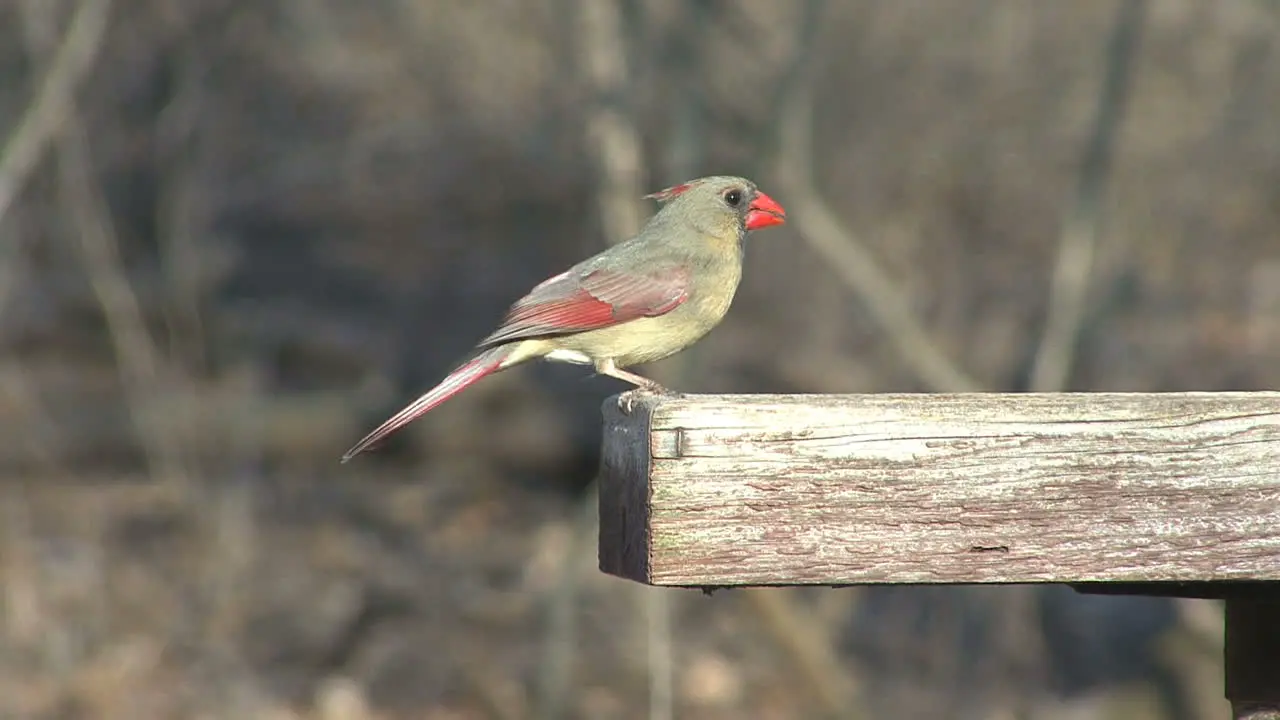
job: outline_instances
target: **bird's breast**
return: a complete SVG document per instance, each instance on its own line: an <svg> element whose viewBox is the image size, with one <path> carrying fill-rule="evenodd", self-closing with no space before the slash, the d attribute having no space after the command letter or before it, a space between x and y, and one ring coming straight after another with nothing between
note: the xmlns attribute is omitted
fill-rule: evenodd
<svg viewBox="0 0 1280 720"><path fill-rule="evenodd" d="M708 261L694 272L689 298L683 307L677 310L685 310L699 319L708 322L713 326L724 317L732 303L741 279L742 269L741 256L735 252L732 258L717 257Z"/></svg>

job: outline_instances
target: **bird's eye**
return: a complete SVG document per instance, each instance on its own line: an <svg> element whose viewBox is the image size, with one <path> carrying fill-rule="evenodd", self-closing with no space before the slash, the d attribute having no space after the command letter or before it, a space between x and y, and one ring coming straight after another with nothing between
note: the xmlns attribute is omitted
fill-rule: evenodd
<svg viewBox="0 0 1280 720"><path fill-rule="evenodd" d="M740 203L742 199L742 192L737 189L732 189L725 193L724 198L728 205L732 207L737 207Z"/></svg>

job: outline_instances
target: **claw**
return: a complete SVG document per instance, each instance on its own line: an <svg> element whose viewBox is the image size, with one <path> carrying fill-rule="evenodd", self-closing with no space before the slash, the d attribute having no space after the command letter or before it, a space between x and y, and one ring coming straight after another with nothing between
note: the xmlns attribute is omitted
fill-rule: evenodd
<svg viewBox="0 0 1280 720"><path fill-rule="evenodd" d="M630 415L633 409L634 397L637 390L630 390L619 395L618 404L619 409L625 414Z"/></svg>
<svg viewBox="0 0 1280 720"><path fill-rule="evenodd" d="M641 395L647 394L670 398L677 398L683 396L680 392L655 383L624 391L618 397L618 408L627 415L631 414L637 398Z"/></svg>

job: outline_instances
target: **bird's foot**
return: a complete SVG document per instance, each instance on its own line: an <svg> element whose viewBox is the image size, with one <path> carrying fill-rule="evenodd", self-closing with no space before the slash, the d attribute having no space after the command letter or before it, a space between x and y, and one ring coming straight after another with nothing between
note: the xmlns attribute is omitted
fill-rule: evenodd
<svg viewBox="0 0 1280 720"><path fill-rule="evenodd" d="M669 398L678 397L683 393L656 383L652 385L640 388L641 391Z"/></svg>
<svg viewBox="0 0 1280 720"><path fill-rule="evenodd" d="M637 397L640 393L645 392L643 388L638 387L622 393L618 397L618 407L624 414L631 415L634 403Z"/></svg>
<svg viewBox="0 0 1280 720"><path fill-rule="evenodd" d="M656 382L651 382L620 394L618 398L618 407L626 414L631 414L636 399L644 394L648 394L671 398L681 396L679 392L666 387Z"/></svg>

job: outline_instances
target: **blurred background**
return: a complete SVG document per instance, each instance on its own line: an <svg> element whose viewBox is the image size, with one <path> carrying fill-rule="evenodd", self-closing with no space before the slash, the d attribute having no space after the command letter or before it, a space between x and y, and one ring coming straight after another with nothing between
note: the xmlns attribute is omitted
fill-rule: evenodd
<svg viewBox="0 0 1280 720"><path fill-rule="evenodd" d="M750 239L743 285L728 319L696 348L647 370L688 392L794 392L1264 389L1280 384L1280 141L1280 5L1262 0L1077 0L1068 4L1005 0L683 0L253 0L2 0L0 7L0 704L1 718L921 718L1223 718L1220 608L1212 602L1080 595L1066 588L771 589L700 592L646 589L597 572L594 487L602 401L624 387L575 367L535 365L488 379L352 464L336 462L355 439L446 373L531 285L634 231L654 209L641 195L701 174L747 174L789 210L790 223Z"/></svg>

